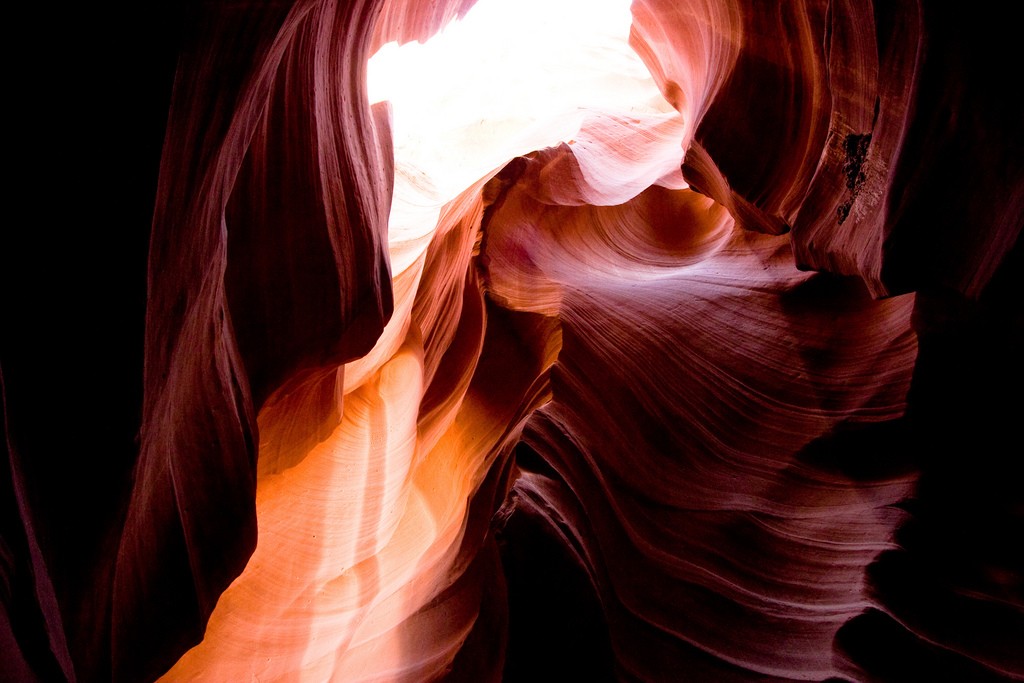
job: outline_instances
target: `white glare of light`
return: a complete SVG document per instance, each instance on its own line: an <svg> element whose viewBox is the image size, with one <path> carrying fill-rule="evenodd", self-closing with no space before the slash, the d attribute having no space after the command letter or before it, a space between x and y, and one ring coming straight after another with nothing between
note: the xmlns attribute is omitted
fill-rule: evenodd
<svg viewBox="0 0 1024 683"><path fill-rule="evenodd" d="M440 206L515 156L573 139L588 111L631 113L662 113L671 111L643 63L627 42L631 23L630 0L480 0L461 21L455 21L425 43L386 44L369 60L368 85L371 102L387 100L391 103L396 168L395 195L389 229L391 244L423 242L435 225ZM413 254L398 254L393 252L393 273L410 264Z"/></svg>

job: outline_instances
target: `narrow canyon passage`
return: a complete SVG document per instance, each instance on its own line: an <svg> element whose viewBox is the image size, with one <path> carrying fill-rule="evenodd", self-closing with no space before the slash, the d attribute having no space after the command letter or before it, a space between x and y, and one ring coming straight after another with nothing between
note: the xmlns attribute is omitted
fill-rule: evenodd
<svg viewBox="0 0 1024 683"><path fill-rule="evenodd" d="M135 247L74 249L32 287L4 281L11 325L3 333L4 458L0 546L2 671L9 680L382 681L464 680L791 681L1022 680L1024 501L1016 472L1022 341L1020 232L1024 219L1024 106L993 75L1012 53L1009 29L998 20L909 2L804 1L783 6L741 1L302 0L277 3L195 3L172 14L168 40L147 46L168 76L152 105L164 147L151 155L155 198L138 202L153 224L130 223ZM52 388L66 381L56 361L69 331L77 331L82 385L117 398L79 402L52 430ZM73 445L88 434L90 459Z"/></svg>

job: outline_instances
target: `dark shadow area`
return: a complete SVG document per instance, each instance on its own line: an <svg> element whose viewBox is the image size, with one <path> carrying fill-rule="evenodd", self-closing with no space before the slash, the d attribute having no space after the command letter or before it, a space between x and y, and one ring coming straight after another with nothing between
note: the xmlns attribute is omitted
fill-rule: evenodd
<svg viewBox="0 0 1024 683"><path fill-rule="evenodd" d="M574 680L596 682L616 680L611 645L604 615L590 579L548 521L522 507L515 507L497 534L508 587L509 621L509 637L504 679L508 683L549 680ZM543 461L533 450L521 443L516 450L516 461L529 469ZM545 463L539 470L551 471Z"/></svg>
<svg viewBox="0 0 1024 683"><path fill-rule="evenodd" d="M908 450L909 435L905 419L884 422L858 424L842 423L826 434L812 441L797 454L796 461L824 471L841 475L855 482L869 482L895 478L912 473L915 468L915 462Z"/></svg>
<svg viewBox="0 0 1024 683"><path fill-rule="evenodd" d="M126 11L120 6L32 7L32 16L18 22L20 40L32 50L13 70L13 185L8 188L16 220L3 234L0 259L3 332L0 336L0 356L7 396L5 409L10 439L30 504L32 521L52 581L79 680L109 680L108 608L110 575L96 568L112 559L111 548L120 532L132 467L137 457L141 413L148 240L171 91L187 3L157 1ZM36 672L53 681L45 667Z"/></svg>
<svg viewBox="0 0 1024 683"><path fill-rule="evenodd" d="M840 649L878 681L991 681L1024 679L1024 543L1024 492L1018 471L1024 447L1020 426L1021 412L1020 389L1024 380L1024 319L1018 297L1022 289L1020 241L981 299L971 300L949 292L920 293L914 315L921 348L909 399L910 450L923 472L914 498L905 505L911 516L895 536L901 549L885 553L868 570L869 591L887 613L872 610L847 624L836 639Z"/></svg>
<svg viewBox="0 0 1024 683"><path fill-rule="evenodd" d="M871 676L866 681L887 681L913 683L994 683L1009 680L992 673L952 652L932 646L917 638L884 613L872 609L847 623L838 633L836 639L837 646Z"/></svg>

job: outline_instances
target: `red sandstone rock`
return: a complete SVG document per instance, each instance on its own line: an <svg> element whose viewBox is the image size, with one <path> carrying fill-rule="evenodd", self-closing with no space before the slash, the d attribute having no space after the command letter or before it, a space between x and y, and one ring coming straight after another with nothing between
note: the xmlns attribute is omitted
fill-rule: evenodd
<svg viewBox="0 0 1024 683"><path fill-rule="evenodd" d="M108 291L90 282L115 253L88 252L51 271L56 295L37 287L13 311L3 335L4 465L0 470L0 673L11 680L479 680L562 678L649 680L1022 680L1021 500L1012 457L1019 449L1013 393L1021 376L1020 230L1024 220L1024 111L1000 79L1016 46L1007 21L918 3L635 1L629 42L654 79L626 87L625 34L608 43L610 70L560 82L561 94L590 85L665 95L629 109L625 100L556 112L542 122L518 112L494 127L442 117L414 163L403 162L390 107L367 99L366 59L386 42L424 41L474 2L305 1L195 7L184 22L152 216L146 281ZM145 300L145 336L121 363L100 341L69 342L83 377L103 378L87 352L134 373L142 392L104 403L55 369L67 360L37 336L114 334L110 320L55 305L80 290L101 292L89 302ZM35 305L69 324L36 325L27 314ZM475 93L473 82L450 88L451 98Z"/></svg>

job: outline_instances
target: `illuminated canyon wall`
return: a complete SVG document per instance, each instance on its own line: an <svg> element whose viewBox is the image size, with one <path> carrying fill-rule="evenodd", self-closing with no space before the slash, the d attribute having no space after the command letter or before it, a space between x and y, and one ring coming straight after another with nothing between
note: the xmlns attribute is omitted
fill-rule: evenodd
<svg viewBox="0 0 1024 683"><path fill-rule="evenodd" d="M129 21L66 21L45 39L65 60L59 73L26 78L32 135L17 201L34 212L5 248L2 372L5 453L0 480L0 679L16 681L286 680L1024 681L1024 495L1019 470L1023 330L1020 234L1024 219L1024 103L1004 76L1020 64L1012 22L994 12L917 2L638 0L604 16L585 3L525 2L490 21L506 30L507 44L481 38L473 1L304 0L154 5ZM471 51L461 57L428 52L438 33Z"/></svg>

